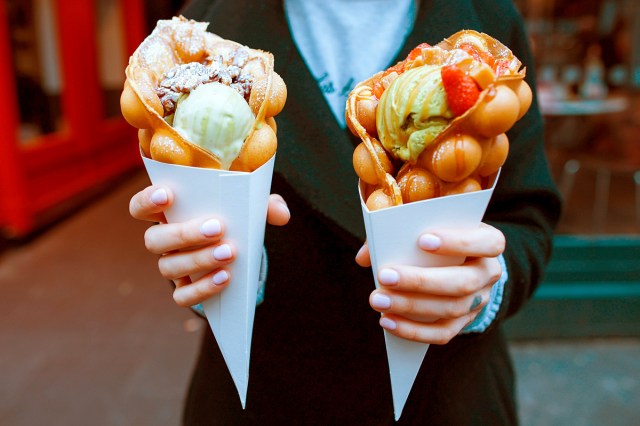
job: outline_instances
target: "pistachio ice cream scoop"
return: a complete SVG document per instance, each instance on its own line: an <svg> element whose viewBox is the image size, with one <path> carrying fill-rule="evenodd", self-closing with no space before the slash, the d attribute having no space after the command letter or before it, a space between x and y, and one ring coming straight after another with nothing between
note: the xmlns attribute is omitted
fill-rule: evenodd
<svg viewBox="0 0 640 426"><path fill-rule="evenodd" d="M173 120L173 127L189 141L213 153L219 157L224 169L228 169L233 160L238 156L244 141L250 133L255 119L254 115L248 104L237 91L225 85L215 82L199 86L189 94L182 97L178 102Z"/></svg>
<svg viewBox="0 0 640 426"><path fill-rule="evenodd" d="M454 116L449 107L445 90L442 83L441 66L423 66L404 72L395 79L381 97L376 116L377 129L380 140L387 151L404 161L415 162L424 149L446 128Z"/></svg>

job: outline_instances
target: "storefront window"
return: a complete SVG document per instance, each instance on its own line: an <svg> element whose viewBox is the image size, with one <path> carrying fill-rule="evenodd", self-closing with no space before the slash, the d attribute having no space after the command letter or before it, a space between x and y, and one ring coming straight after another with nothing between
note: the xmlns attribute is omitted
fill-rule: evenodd
<svg viewBox="0 0 640 426"><path fill-rule="evenodd" d="M590 0L578 2L565 0L521 0L516 2L526 20L535 56L540 105L546 122L546 148L553 174L565 198L565 211L557 231L561 234L600 235L640 234L640 3L633 0Z"/></svg>
<svg viewBox="0 0 640 426"><path fill-rule="evenodd" d="M19 101L19 141L26 142L38 136L60 130L63 126L63 120L61 104L62 85L60 75L58 33L55 7L53 0L8 0L7 4L8 20L10 28L10 38L13 55L14 73L16 80L17 97Z"/></svg>
<svg viewBox="0 0 640 426"><path fill-rule="evenodd" d="M125 66L125 51L124 30L121 11L120 0L96 0L95 6L98 47L99 81L103 93L104 109L106 117L116 117L120 115L119 99L125 79L124 72Z"/></svg>

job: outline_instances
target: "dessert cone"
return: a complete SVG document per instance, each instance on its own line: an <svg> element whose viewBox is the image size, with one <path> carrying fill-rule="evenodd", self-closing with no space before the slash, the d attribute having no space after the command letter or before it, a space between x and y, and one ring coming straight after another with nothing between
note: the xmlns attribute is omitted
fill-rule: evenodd
<svg viewBox="0 0 640 426"><path fill-rule="evenodd" d="M165 213L168 222L181 222L204 216L215 216L225 224L225 239L235 246L238 255L228 269L232 282L224 291L202 303L207 318L239 394L243 408L246 402L249 374L250 352L266 221L267 206L275 157L254 172L248 173L189 167L164 163L143 157L144 165L153 184L168 187L175 195L173 204Z"/></svg>
<svg viewBox="0 0 640 426"><path fill-rule="evenodd" d="M237 256L228 268L232 282L225 290L201 304L239 394L244 409L246 401L252 334L263 246L268 201L277 145L275 116L281 111L286 100L286 86L274 69L274 60L271 53L247 47L206 31L208 23L188 20L181 16L159 21L155 28L130 57L126 72L127 77L121 97L121 108L124 118L139 131L139 146L145 167L153 184L165 186L175 194L174 204L164 213L168 222L181 222L204 216L218 217L225 225L225 239L235 246Z"/></svg>
<svg viewBox="0 0 640 426"><path fill-rule="evenodd" d="M473 228L479 226L508 153L509 141L506 133L529 109L532 99L531 89L524 80L526 70L509 49L491 36L471 30L465 30L456 33L434 46L424 43L412 50L404 60L356 85L346 102L346 118L349 128L361 141L354 151L353 164L360 181L360 197L376 286L378 271L388 265L409 265L427 267L461 265L465 258L439 256L422 251L417 244L418 237L431 229L446 228ZM401 339L385 331L395 417L400 417L429 345Z"/></svg>
<svg viewBox="0 0 640 426"><path fill-rule="evenodd" d="M431 199L374 211L368 209L362 196L363 184L360 188L362 209L376 289L379 285L376 272L388 265L409 265L429 267L461 265L465 258L434 255L421 250L418 246L418 239L421 234L433 229L448 227L459 227L473 228L479 226L494 189L497 177L492 186L485 190ZM384 332L391 382L395 419L399 419L415 379L430 345L397 337L385 330Z"/></svg>

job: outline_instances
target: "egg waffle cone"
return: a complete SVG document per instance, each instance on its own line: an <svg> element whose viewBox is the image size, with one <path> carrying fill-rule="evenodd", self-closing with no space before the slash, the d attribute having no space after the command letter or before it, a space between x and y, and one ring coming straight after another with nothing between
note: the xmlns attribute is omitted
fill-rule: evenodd
<svg viewBox="0 0 640 426"><path fill-rule="evenodd" d="M358 84L349 95L346 107L346 117L349 129L363 141L354 153L354 167L361 180L366 183L366 199L374 193L375 200L367 204L373 210L419 200L483 189L489 184L506 159L509 143L505 134L527 111L531 102L531 91L524 79L526 71L520 62L506 46L488 35L465 29L434 46L422 45L412 51L406 59ZM450 118L441 130L418 155L407 157L405 147L389 150L381 141L393 139L393 135L380 127L380 120L387 119L389 108L403 108L386 90L406 72L416 72L422 67L431 67L438 72L453 65L462 73L473 78L479 93L474 103L462 113ZM402 119L409 116L408 110L396 115ZM396 120L394 129L407 124ZM405 154L401 159L398 152ZM414 91L415 85L408 88Z"/></svg>
<svg viewBox="0 0 640 426"><path fill-rule="evenodd" d="M227 61L239 50L248 53L248 58L241 68L242 72L250 77L251 87L248 103L255 117L250 134L246 138L238 155L230 166L230 170L243 171L253 171L270 159L275 152L277 144L275 116L281 111L286 100L286 86L274 69L274 61L271 53L247 47L205 31L209 23L192 21L181 16L168 20L160 20L150 35L143 41L130 58L126 71L126 79L121 99L121 109L126 120L139 130L140 151L147 157L162 162L187 166L219 169L222 165L221 159L215 154L191 142L169 124L164 115L164 108L158 93L159 86L168 71L181 64L202 63L213 57L220 57Z"/></svg>

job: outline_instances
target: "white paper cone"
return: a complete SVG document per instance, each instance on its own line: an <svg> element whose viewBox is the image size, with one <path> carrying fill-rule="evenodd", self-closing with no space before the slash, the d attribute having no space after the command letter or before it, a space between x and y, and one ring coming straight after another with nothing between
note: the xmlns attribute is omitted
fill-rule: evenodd
<svg viewBox="0 0 640 426"><path fill-rule="evenodd" d="M439 256L425 252L418 247L418 239L421 234L431 229L450 227L477 227L480 223L495 187L498 177L490 189L475 192L437 198L374 211L368 210L361 195L361 203L376 289L379 287L377 271L388 265L443 266L460 265L465 258ZM384 330L390 374L395 418L399 419L416 376L419 370L429 345L396 337Z"/></svg>
<svg viewBox="0 0 640 426"><path fill-rule="evenodd" d="M165 186L172 190L175 198L171 208L164 213L169 222L181 222L204 216L215 216L223 222L225 230L224 239L235 245L237 256L229 268L231 283L224 291L204 302L203 308L239 394L243 408L245 407L248 382L251 343L266 222L266 215L275 157L253 173L248 173L180 166L158 162L142 157L152 184Z"/></svg>

